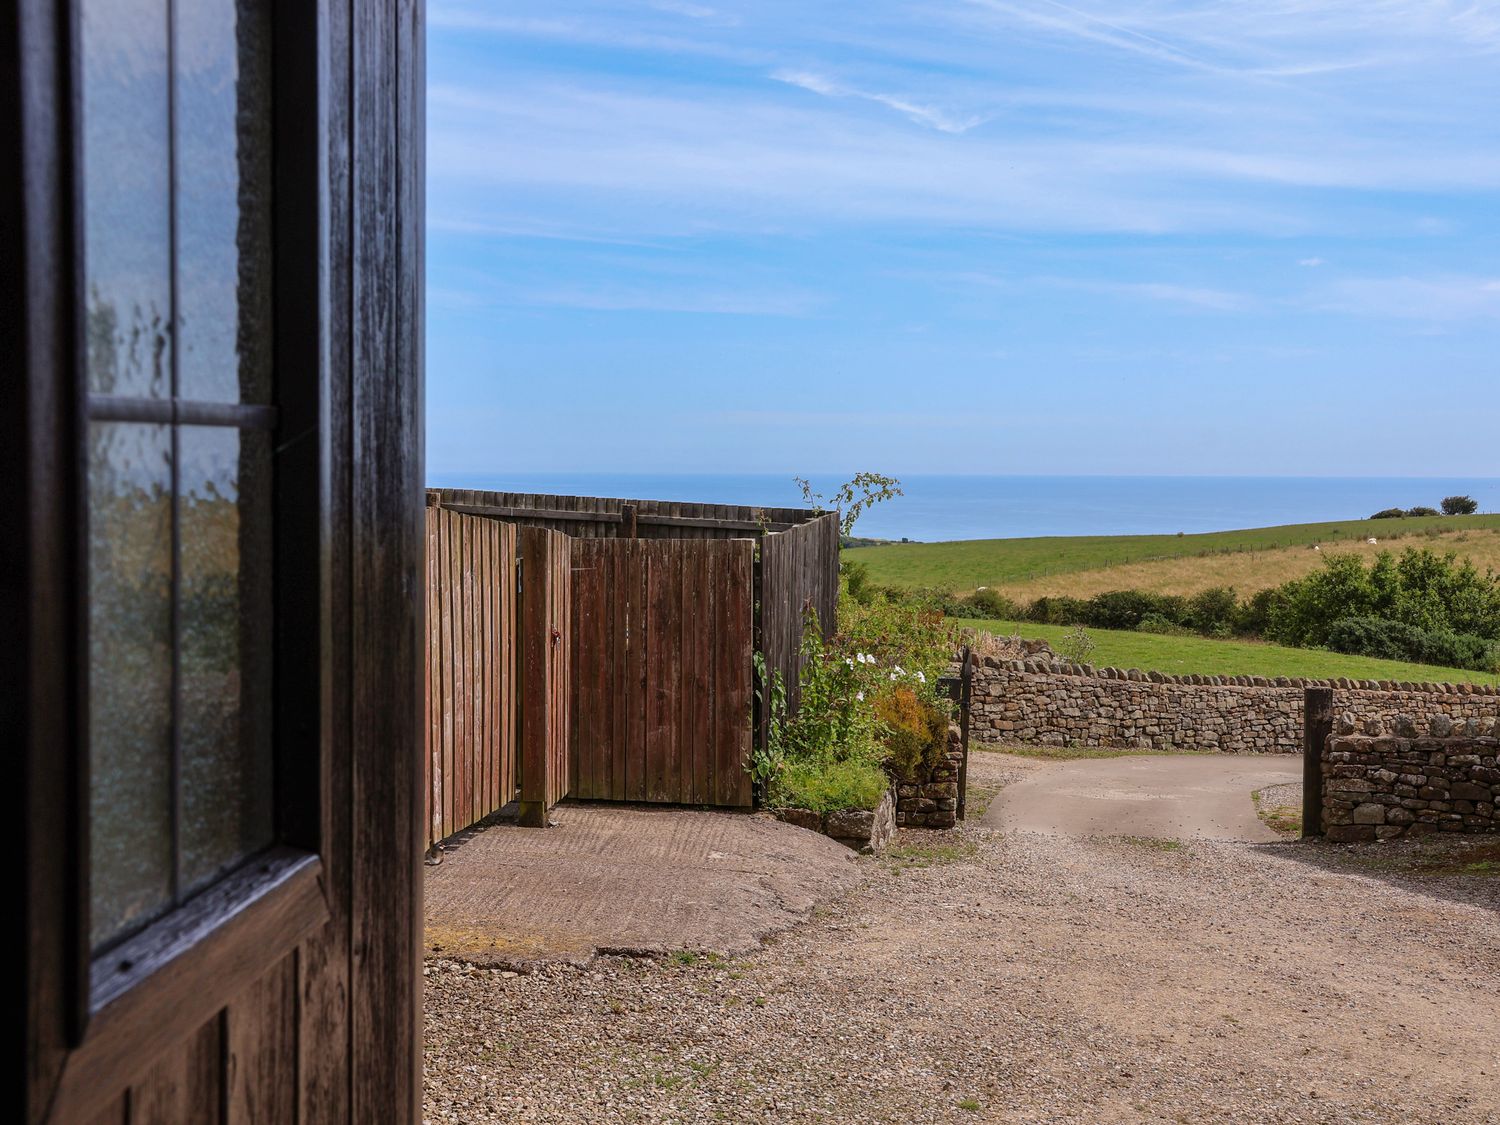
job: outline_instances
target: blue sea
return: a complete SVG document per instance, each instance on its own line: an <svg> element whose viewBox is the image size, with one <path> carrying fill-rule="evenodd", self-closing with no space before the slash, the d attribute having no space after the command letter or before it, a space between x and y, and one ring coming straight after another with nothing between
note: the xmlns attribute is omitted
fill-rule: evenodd
<svg viewBox="0 0 1500 1125"><path fill-rule="evenodd" d="M1443 497L1459 494L1475 497L1482 511L1500 511L1500 478L1363 478L913 475L901 478L904 495L868 510L853 532L858 536L924 541L1069 535L1175 534L1362 518L1387 507L1437 506ZM801 506L802 498L790 474L700 474L507 473L503 474L433 474L431 486L772 506ZM845 477L829 475L814 478L814 487L831 493Z"/></svg>

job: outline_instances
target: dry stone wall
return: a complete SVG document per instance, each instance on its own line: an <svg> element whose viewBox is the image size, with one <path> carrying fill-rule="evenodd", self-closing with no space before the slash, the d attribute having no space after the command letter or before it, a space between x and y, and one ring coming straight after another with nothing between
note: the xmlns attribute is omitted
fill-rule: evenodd
<svg viewBox="0 0 1500 1125"><path fill-rule="evenodd" d="M1322 761L1323 785L1322 810L1324 832L1329 839L1346 843L1436 832L1489 833L1500 831L1494 808L1500 799L1500 718L1489 723L1471 719L1458 726L1441 716L1423 731L1411 718L1400 717L1392 726L1375 717L1358 724L1352 714L1345 714L1325 746Z"/></svg>
<svg viewBox="0 0 1500 1125"><path fill-rule="evenodd" d="M1080 665L1045 659L999 659L987 656L975 661L971 702L971 738L980 742L1161 750L1204 750L1241 753L1301 753L1304 687L1333 687L1337 706L1381 721L1392 729L1399 716L1428 726L1434 719L1492 721L1500 707L1500 689L1485 685L1419 684L1404 682L1251 677L1183 676Z"/></svg>
<svg viewBox="0 0 1500 1125"><path fill-rule="evenodd" d="M896 796L896 824L901 827L951 828L955 826L957 814L958 782L963 755L960 729L950 724L945 752L930 769L926 769L913 776L894 778L894 789Z"/></svg>

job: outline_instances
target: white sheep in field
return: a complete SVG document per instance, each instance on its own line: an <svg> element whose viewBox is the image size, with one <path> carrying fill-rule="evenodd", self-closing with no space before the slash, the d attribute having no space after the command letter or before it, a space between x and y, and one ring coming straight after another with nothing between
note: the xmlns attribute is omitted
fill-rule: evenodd
<svg viewBox="0 0 1500 1125"><path fill-rule="evenodd" d="M1374 537L1367 538L1367 544L1372 545L1378 545L1378 539Z"/></svg>

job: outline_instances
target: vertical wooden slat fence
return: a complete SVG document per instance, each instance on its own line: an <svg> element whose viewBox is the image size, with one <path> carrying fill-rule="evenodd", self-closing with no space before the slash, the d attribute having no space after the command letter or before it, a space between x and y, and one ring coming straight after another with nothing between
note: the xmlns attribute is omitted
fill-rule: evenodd
<svg viewBox="0 0 1500 1125"><path fill-rule="evenodd" d="M679 542L599 538L572 540L573 667L571 684L573 795L579 798L746 807L752 803L747 764L751 741L753 622L752 589L754 543L749 539Z"/></svg>
<svg viewBox="0 0 1500 1125"><path fill-rule="evenodd" d="M523 527L518 536L521 571L520 620L520 820L523 825L540 827L546 824L548 810L570 792L570 774L571 558L572 541L561 533L538 527Z"/></svg>
<svg viewBox="0 0 1500 1125"><path fill-rule="evenodd" d="M805 609L812 608L825 638L835 632L838 594L839 517L829 512L782 532L765 535L761 543L760 580L760 644L766 663L768 676L779 675L786 689L789 710L795 711L800 697L801 645ZM761 714L763 725L770 716Z"/></svg>
<svg viewBox="0 0 1500 1125"><path fill-rule="evenodd" d="M427 657L426 842L429 846L477 822L512 800L516 789L516 585L517 529L512 525L460 515L430 505L426 510L428 652Z"/></svg>
<svg viewBox="0 0 1500 1125"><path fill-rule="evenodd" d="M803 606L814 607L826 634L835 629L839 533L837 516L785 510L436 490L428 493L428 844L446 838L519 798L522 824L544 824L549 807L565 796L604 800L749 807L754 800L747 768L754 739L754 652L758 642L796 705ZM506 518L528 503L533 516L518 527Z"/></svg>

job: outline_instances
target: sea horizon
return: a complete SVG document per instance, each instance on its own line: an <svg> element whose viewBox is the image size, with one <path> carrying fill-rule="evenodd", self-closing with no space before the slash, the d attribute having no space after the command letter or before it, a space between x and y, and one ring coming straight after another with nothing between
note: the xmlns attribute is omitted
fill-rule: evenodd
<svg viewBox="0 0 1500 1125"><path fill-rule="evenodd" d="M901 477L904 495L868 509L853 531L859 537L924 541L1087 535L1186 534L1288 524L1364 519L1387 507L1437 506L1446 495L1473 495L1483 512L1500 509L1500 477L1371 477L911 474ZM763 473L432 473L429 486L799 508L804 502L791 474ZM853 474L816 474L813 487L827 494Z"/></svg>

